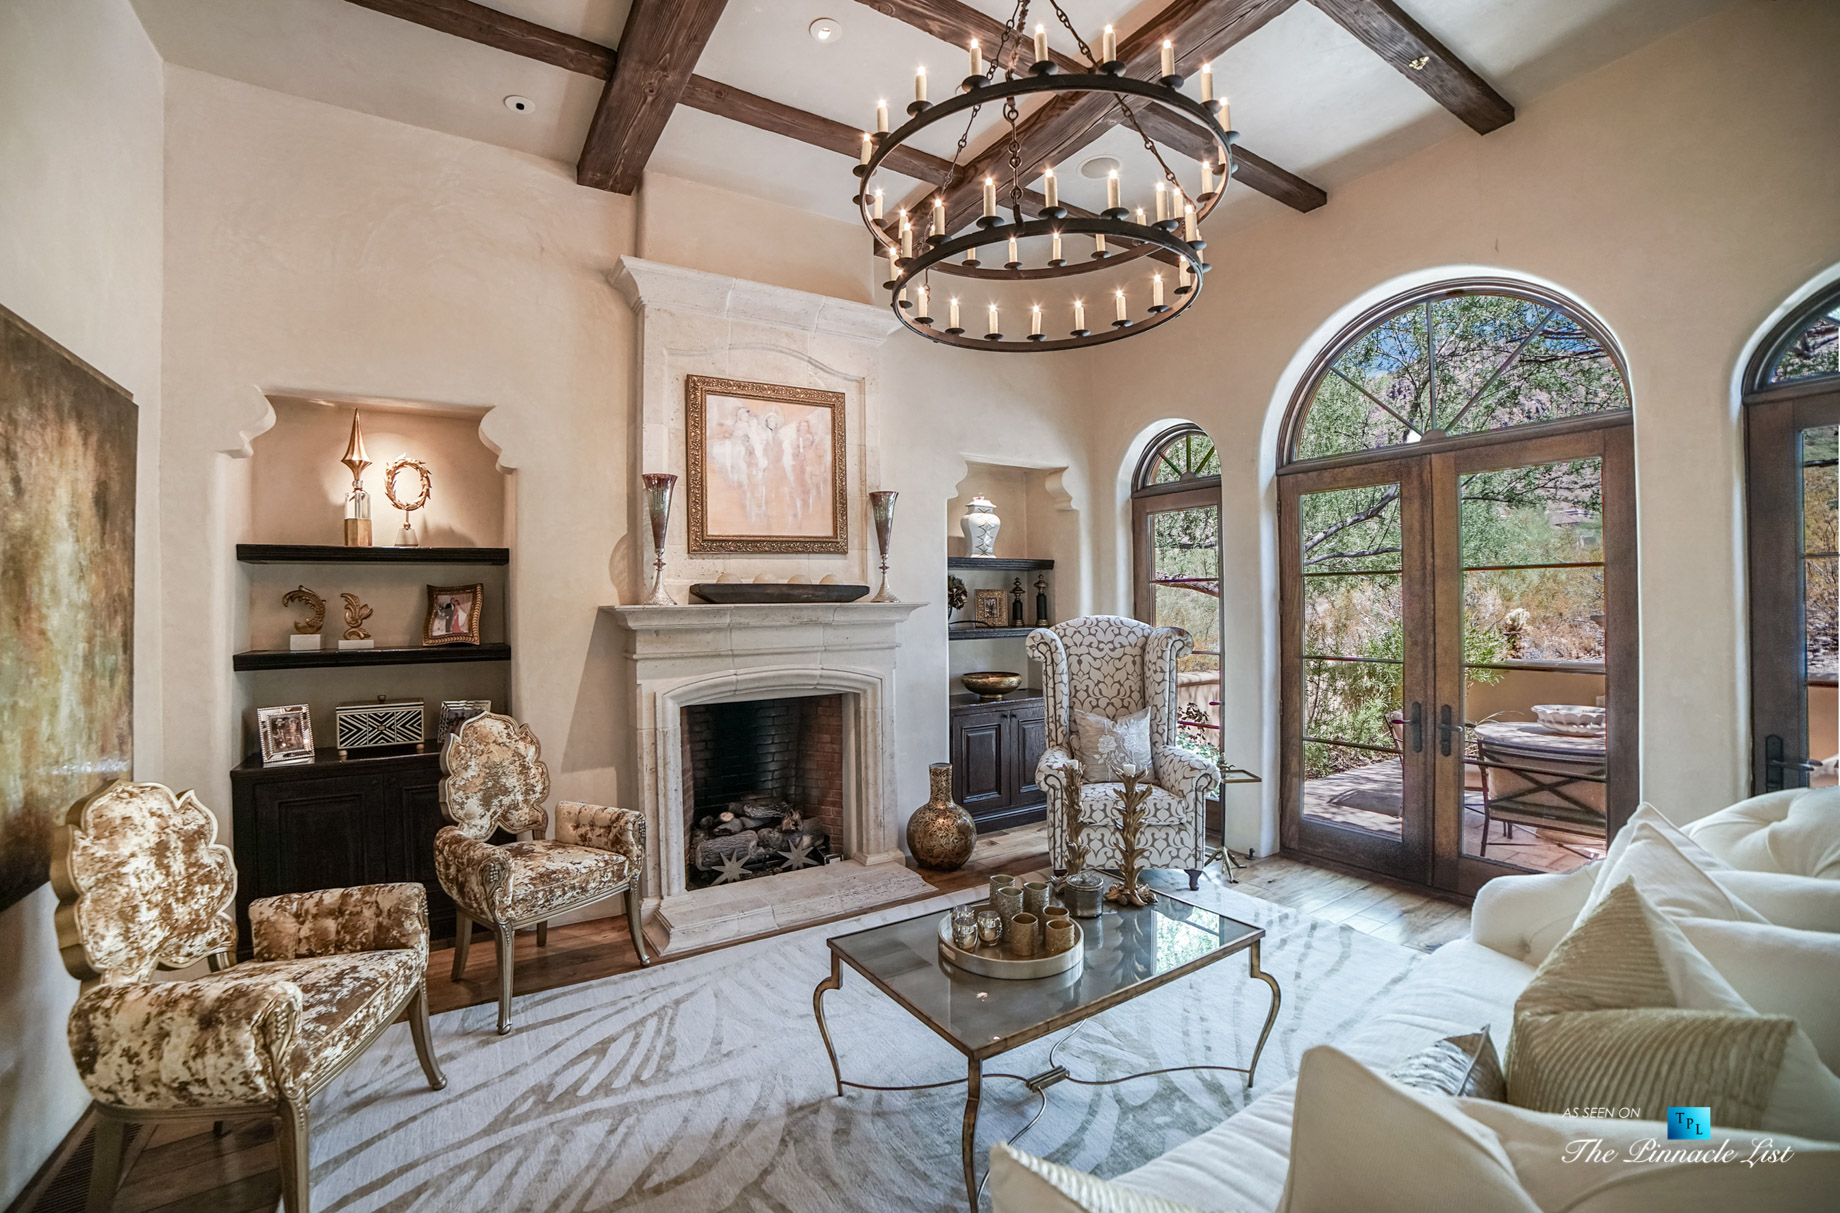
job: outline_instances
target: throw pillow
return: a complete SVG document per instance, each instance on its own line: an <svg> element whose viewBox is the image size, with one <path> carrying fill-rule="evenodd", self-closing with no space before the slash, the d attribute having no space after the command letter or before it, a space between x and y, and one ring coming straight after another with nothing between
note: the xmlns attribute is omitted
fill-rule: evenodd
<svg viewBox="0 0 1840 1213"><path fill-rule="evenodd" d="M1551 954L1518 999L1506 1062L1509 1102L1547 1112L1579 1106L1661 1108L1690 1099L1698 1106L1712 1106L1719 1122L1734 1128L1754 1127L1840 1142L1840 1081L1823 1066L1809 1037L1786 1016L1759 1016L1689 943L1673 921L1650 906L1631 880L1617 886Z"/></svg>
<svg viewBox="0 0 1840 1213"><path fill-rule="evenodd" d="M1793 789L1752 798L1690 823L1684 830L1695 842L1737 868L1840 880L1840 788Z"/></svg>
<svg viewBox="0 0 1840 1213"><path fill-rule="evenodd" d="M1491 1130L1461 1113L1454 1099L1415 1091L1378 1074L1354 1058L1330 1046L1317 1046L1304 1053L1297 1078L1289 1169L1279 1213L1420 1213L1430 1210L1462 1210L1466 1213L1538 1213L1537 1206L1522 1192L1509 1159Z"/></svg>
<svg viewBox="0 0 1840 1213"><path fill-rule="evenodd" d="M1616 886L1633 879L1648 904L1672 916L1763 922L1763 916L1733 897L1709 875L1693 856L1676 845L1677 832L1660 828L1651 820L1632 819L1619 834L1613 852L1601 868L1590 897L1579 915L1580 923Z"/></svg>
<svg viewBox="0 0 1840 1213"><path fill-rule="evenodd" d="M1761 1013L1790 1015L1811 1040L1829 1070L1840 1070L1840 985L1840 935L1775 926L1771 924L1688 918L1676 922L1689 943L1710 963L1744 1001Z"/></svg>
<svg viewBox="0 0 1840 1213"><path fill-rule="evenodd" d="M1094 1177L1076 1169L1037 1158L1000 1142L992 1148L989 1174L993 1213L1202 1213L1192 1207Z"/></svg>
<svg viewBox="0 0 1840 1213"><path fill-rule="evenodd" d="M1403 1061L1388 1073L1389 1078L1412 1089L1453 1096L1465 1096L1488 1100L1500 1100L1506 1098L1506 1083L1487 1025L1473 1033L1439 1040Z"/></svg>
<svg viewBox="0 0 1840 1213"><path fill-rule="evenodd" d="M1115 782L1121 779L1120 769L1132 765L1147 776L1154 761L1150 739L1150 711L1147 707L1137 712L1116 719L1097 713L1072 708L1073 736L1073 754L1082 764L1084 778L1087 783Z"/></svg>
<svg viewBox="0 0 1840 1213"><path fill-rule="evenodd" d="M1713 879L1734 898L1742 901L1775 925L1806 930L1840 933L1840 881L1802 875L1729 869L1711 873Z"/></svg>

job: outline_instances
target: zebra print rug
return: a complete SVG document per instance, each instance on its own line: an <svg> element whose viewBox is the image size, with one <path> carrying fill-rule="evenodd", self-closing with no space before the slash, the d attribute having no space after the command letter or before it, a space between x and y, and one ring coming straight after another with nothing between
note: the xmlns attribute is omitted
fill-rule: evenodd
<svg viewBox="0 0 1840 1213"><path fill-rule="evenodd" d="M437 1016L433 1033L450 1085L440 1093L428 1091L401 1023L315 1103L312 1140L314 1208L322 1213L642 1210L648 1213L964 1209L959 1140L963 1086L911 1093L833 1092L830 1069L811 1015L811 990L829 971L826 937L974 899L966 892L517 1000L515 1033L497 1037L494 1006L480 1006ZM1045 1111L1019 1144L1034 1153L1106 1176L1118 1175L1201 1133L1294 1074L1304 1049L1348 1035L1414 966L1421 953L1227 890L1203 889L1196 901L1267 929L1262 965L1283 985L1283 1004L1252 1093L1232 1073L1176 1073L1101 1088L1062 1083L1047 1091ZM1245 1064L1267 1011L1269 993L1236 955L1092 1019L1055 1058L1081 1077L1109 1077L1186 1063ZM842 987L825 1000L845 1079L886 1086L963 1078L963 1058L847 968ZM1042 1101L1019 1082L989 1079L980 1104L979 1155L1029 1122ZM1045 1068L1051 1038L1003 1055L985 1068L1029 1075Z"/></svg>

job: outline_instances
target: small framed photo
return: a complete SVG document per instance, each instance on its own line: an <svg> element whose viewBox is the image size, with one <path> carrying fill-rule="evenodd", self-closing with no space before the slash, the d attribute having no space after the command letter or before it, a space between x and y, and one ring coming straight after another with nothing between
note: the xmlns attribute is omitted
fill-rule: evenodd
<svg viewBox="0 0 1840 1213"><path fill-rule="evenodd" d="M257 723L261 755L264 765L311 762L315 754L309 706L302 704L257 709Z"/></svg>
<svg viewBox="0 0 1840 1213"><path fill-rule="evenodd" d="M424 646L451 644L480 644L480 616L483 600L483 583L463 586L428 586L428 610L424 628Z"/></svg>
<svg viewBox="0 0 1840 1213"><path fill-rule="evenodd" d="M973 609L974 619L979 627L1003 627L1007 625L1007 593L1000 589L976 589L974 593Z"/></svg>
<svg viewBox="0 0 1840 1213"><path fill-rule="evenodd" d="M468 720L478 715L491 711L491 700L441 701L436 724L436 742L444 744L447 738L458 730Z"/></svg>

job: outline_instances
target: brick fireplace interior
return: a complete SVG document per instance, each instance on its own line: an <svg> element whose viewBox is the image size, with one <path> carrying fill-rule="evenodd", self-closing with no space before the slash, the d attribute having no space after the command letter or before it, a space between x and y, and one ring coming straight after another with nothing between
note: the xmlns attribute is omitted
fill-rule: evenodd
<svg viewBox="0 0 1840 1213"><path fill-rule="evenodd" d="M686 883L691 889L769 875L796 867L822 863L842 851L844 799L844 695L824 694L695 705L684 708L682 736L683 806L687 842Z"/></svg>

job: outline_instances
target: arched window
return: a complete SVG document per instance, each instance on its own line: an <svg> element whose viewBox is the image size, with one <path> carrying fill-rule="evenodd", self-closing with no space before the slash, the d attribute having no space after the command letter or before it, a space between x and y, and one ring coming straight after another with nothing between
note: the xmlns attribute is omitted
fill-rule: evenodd
<svg viewBox="0 0 1840 1213"><path fill-rule="evenodd" d="M1791 314L1759 349L1749 368L1744 404L1754 792L1802 785L1833 786L1840 758L1840 444L1840 282L1836 282Z"/></svg>
<svg viewBox="0 0 1840 1213"><path fill-rule="evenodd" d="M1183 739L1195 746L1218 751L1221 642L1220 461L1212 439L1195 424L1180 424L1154 437L1137 465L1132 497L1135 578L1134 613L1145 622L1188 629L1194 641L1194 652L1183 660L1177 679ZM1225 755L1226 761L1246 761L1246 755Z"/></svg>
<svg viewBox="0 0 1840 1213"><path fill-rule="evenodd" d="M1313 364L1301 407L1295 409L1284 455L1287 462L1327 458L1522 425L1629 409L1626 381L1607 333L1565 301L1517 284L1491 283L1442 284L1425 292L1392 301L1358 319Z"/></svg>

